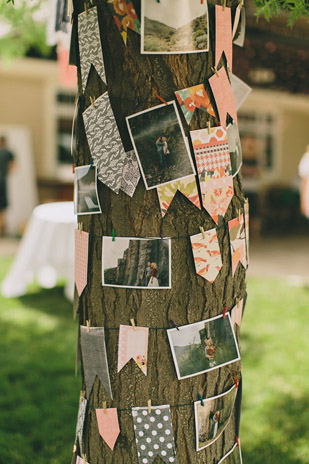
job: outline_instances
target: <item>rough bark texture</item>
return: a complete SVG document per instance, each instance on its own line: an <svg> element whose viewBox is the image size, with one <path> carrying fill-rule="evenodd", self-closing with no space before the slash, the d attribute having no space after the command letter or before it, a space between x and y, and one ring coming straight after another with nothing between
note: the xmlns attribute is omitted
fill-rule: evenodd
<svg viewBox="0 0 309 464"><path fill-rule="evenodd" d="M222 253L223 267L213 285L196 274L188 236L198 233L201 225L206 230L214 227L213 221L205 210L200 211L181 194L177 193L164 219L161 215L156 190L146 191L141 179L132 199L121 192L117 195L98 181L98 187L102 214L79 217L84 229L90 233L88 284L79 301L79 322L84 325L87 319L91 319L91 326L105 326L108 358L114 401L110 400L106 395L103 387L97 378L89 400L89 406L85 422L83 447L90 464L138 464L131 411L119 411L119 420L121 433L112 452L99 435L94 408L102 407L102 401L107 401L108 406L122 409L146 405L150 397L153 405L168 404L173 405L191 403L197 400L197 394L208 397L224 392L232 386L235 372L240 373L240 363L235 363L202 375L178 381L167 336L166 330L150 331L148 369L147 378L132 360L117 374L118 330L108 330L128 323L133 317L137 325L162 328L171 327L170 319L176 321L178 325L193 323L222 313L224 307L232 308L236 300L245 295L245 269L240 265L232 278L230 248L227 221L234 217L243 206L244 199L240 180L237 176L234 180L235 193L225 217L224 224L218 228L218 237ZM207 89L207 80L212 74L211 67L214 61L214 10L210 6L210 52L199 54L149 56L140 54L140 36L128 30L128 42L126 48L107 6L107 0L99 0L98 7L101 35L109 95L126 151L132 149L124 117L159 104L158 94L167 101L174 99L174 91L204 82ZM101 235L111 235L114 228L117 236L146 237L160 237L161 228L165 237L188 237L172 240L172 288L168 290L138 290L101 287L101 256L102 246ZM194 411L193 405L173 408L172 412L177 458L179 464L212 464L220 459L235 443L236 418L235 410L227 429L213 445L202 451L196 453ZM89 164L90 155L80 112L90 105L90 97L98 97L107 89L92 67L84 97L79 84L80 99L77 129L77 154L76 165ZM195 111L190 130L207 127L208 114ZM83 2L79 0L75 2L75 14L84 10ZM189 128L183 117L183 126L187 136ZM136 0L134 4L139 14L140 2ZM211 117L211 124L219 122ZM163 462L157 457L155 463Z"/></svg>

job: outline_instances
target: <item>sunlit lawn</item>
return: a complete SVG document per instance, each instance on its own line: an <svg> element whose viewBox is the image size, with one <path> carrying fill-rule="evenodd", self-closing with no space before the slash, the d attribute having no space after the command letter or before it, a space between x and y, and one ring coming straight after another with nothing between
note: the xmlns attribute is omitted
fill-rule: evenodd
<svg viewBox="0 0 309 464"><path fill-rule="evenodd" d="M0 461L12 464L65 464L70 462L75 430L80 381L74 377L74 371L77 324L72 318L72 304L66 301L61 287L46 291L33 287L30 294L22 298L6 300L0 296ZM285 281L274 279L251 279L248 283L248 299L241 331L243 366L243 401L241 435L244 464L309 464L309 340L308 334L309 320L309 288L289 286ZM11 259L1 257L0 281L8 269Z"/></svg>

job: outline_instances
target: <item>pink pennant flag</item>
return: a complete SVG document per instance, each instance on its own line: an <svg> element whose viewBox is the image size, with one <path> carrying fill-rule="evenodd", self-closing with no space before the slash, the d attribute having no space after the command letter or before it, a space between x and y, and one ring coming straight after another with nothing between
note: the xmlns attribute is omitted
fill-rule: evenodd
<svg viewBox="0 0 309 464"><path fill-rule="evenodd" d="M113 450L120 431L118 419L117 408L108 408L106 409L96 409L96 414L99 431L100 435L110 448L112 450Z"/></svg>
<svg viewBox="0 0 309 464"><path fill-rule="evenodd" d="M76 286L79 296L80 296L84 289L87 284L88 264L88 255L89 237L88 233L83 231L75 230L75 282Z"/></svg>
<svg viewBox="0 0 309 464"><path fill-rule="evenodd" d="M118 364L118 373L130 359L133 359L145 375L147 375L147 367L148 345L148 339L149 329L144 327L136 327L124 325L120 325L119 334Z"/></svg>
<svg viewBox="0 0 309 464"><path fill-rule="evenodd" d="M242 213L239 216L233 219L228 222L229 227L230 243L231 252L232 260L232 275L234 276L237 267L239 262L245 267L247 263L246 256L245 228L244 221L244 217Z"/></svg>
<svg viewBox="0 0 309 464"><path fill-rule="evenodd" d="M244 301L242 298L234 307L231 311L231 320L232 326L234 329L234 324L237 324L240 328L242 319L243 305Z"/></svg>
<svg viewBox="0 0 309 464"><path fill-rule="evenodd" d="M77 70L76 66L69 65L69 51L59 43L57 47L57 58L58 64L59 82L66 87L71 88L75 88L77 85Z"/></svg>
<svg viewBox="0 0 309 464"><path fill-rule="evenodd" d="M231 12L231 8L220 6L222 5L215 5L216 27L216 36L215 40L216 45L215 52L215 66L217 66L223 52L225 53L225 55L229 69L232 71L232 58L233 54L232 39L232 31Z"/></svg>
<svg viewBox="0 0 309 464"><path fill-rule="evenodd" d="M217 71L219 75L215 74L208 80L210 85L215 99L219 115L220 123L223 127L226 125L227 114L229 114L236 123L237 121L237 112L233 93L231 85L224 67L222 67Z"/></svg>
<svg viewBox="0 0 309 464"><path fill-rule="evenodd" d="M190 201L198 208L201 209L198 191L196 182L195 175L193 175L185 178L168 183L157 187L157 191L162 215L164 217L175 195L178 190Z"/></svg>

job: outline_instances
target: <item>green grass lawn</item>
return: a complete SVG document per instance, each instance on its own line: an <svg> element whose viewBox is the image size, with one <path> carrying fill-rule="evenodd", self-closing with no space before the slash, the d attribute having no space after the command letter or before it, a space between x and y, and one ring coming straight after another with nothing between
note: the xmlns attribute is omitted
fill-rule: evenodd
<svg viewBox="0 0 309 464"><path fill-rule="evenodd" d="M77 322L72 320L72 304L63 297L63 287L50 290L41 290L34 286L29 294L21 298L8 300L0 297L0 461L12 464L67 464L71 460L74 438L81 380L74 377L75 354L77 331ZM285 281L277 279L252 279L248 280L248 299L241 331L243 367L243 401L241 431L242 450L244 464L309 464L309 378L308 373L309 339L308 335L309 317L309 288L289 286ZM5 276L12 258L1 257L0 280Z"/></svg>

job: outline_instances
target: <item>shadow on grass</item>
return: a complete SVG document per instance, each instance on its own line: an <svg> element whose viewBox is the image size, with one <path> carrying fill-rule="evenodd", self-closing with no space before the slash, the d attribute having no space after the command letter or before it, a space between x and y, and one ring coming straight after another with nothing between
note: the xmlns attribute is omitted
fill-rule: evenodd
<svg viewBox="0 0 309 464"><path fill-rule="evenodd" d="M50 289L37 289L31 293L27 293L27 294L18 298L18 301L24 306L43 311L48 314L57 317L67 319L73 319L73 303L66 298L64 294L64 286L58 286Z"/></svg>

